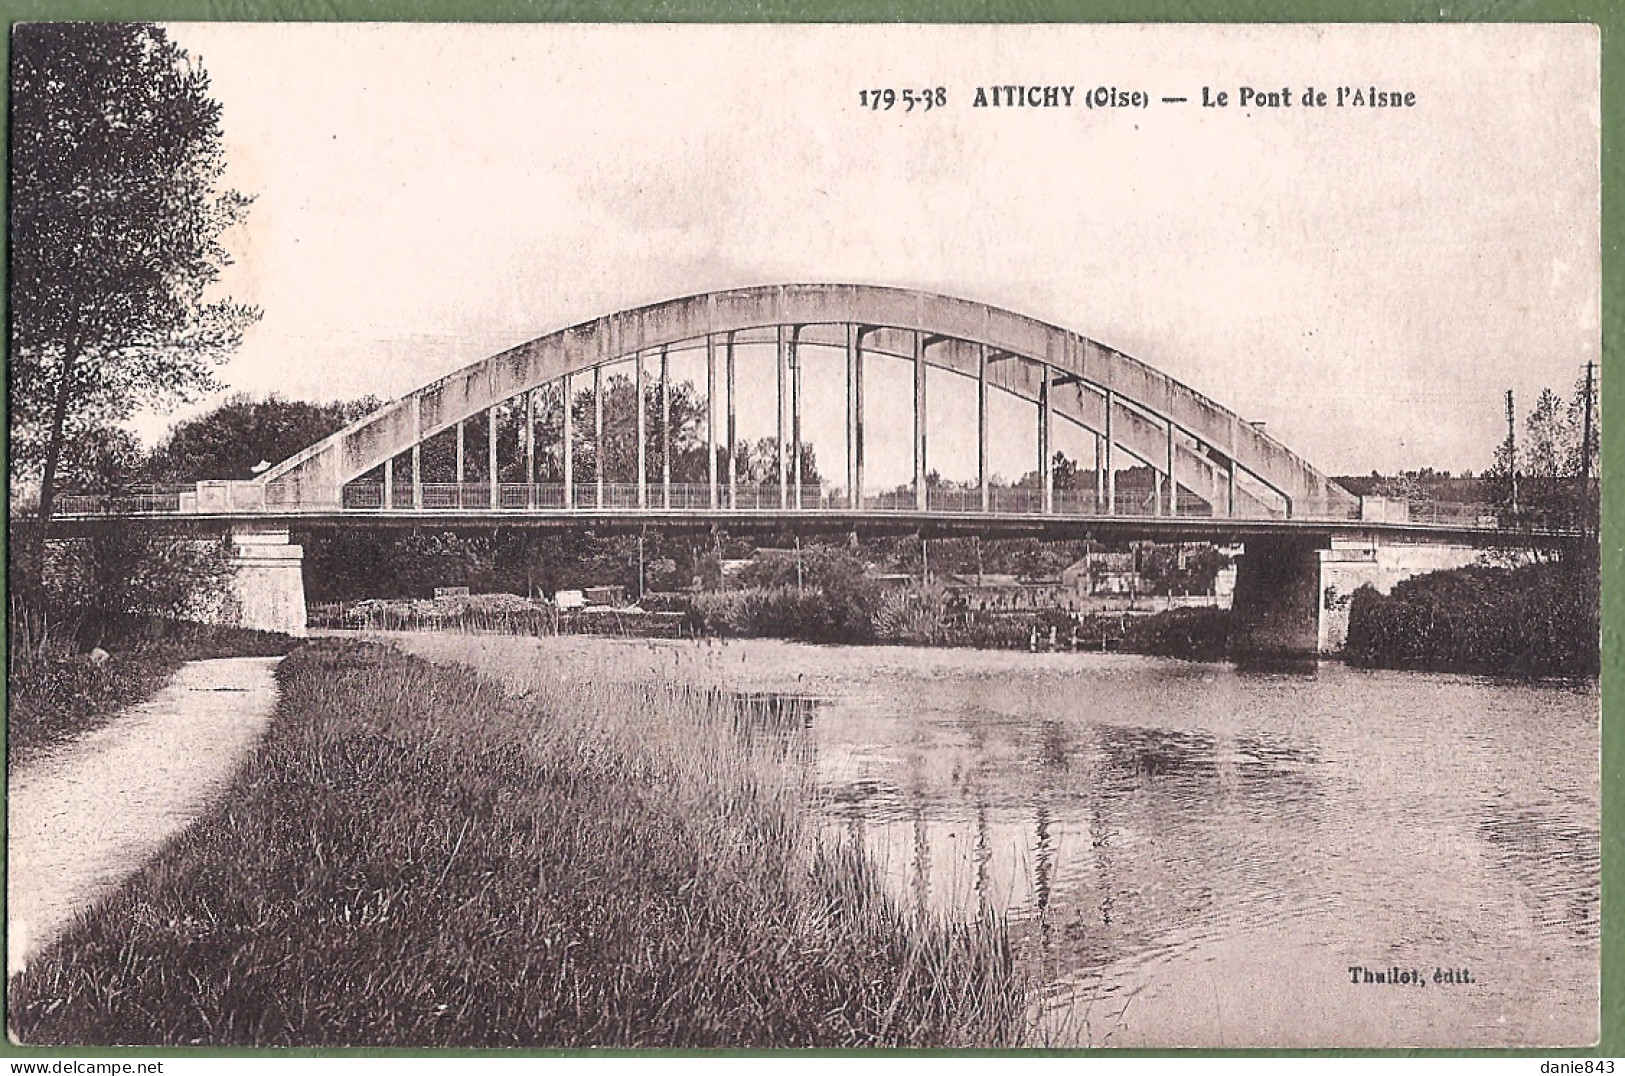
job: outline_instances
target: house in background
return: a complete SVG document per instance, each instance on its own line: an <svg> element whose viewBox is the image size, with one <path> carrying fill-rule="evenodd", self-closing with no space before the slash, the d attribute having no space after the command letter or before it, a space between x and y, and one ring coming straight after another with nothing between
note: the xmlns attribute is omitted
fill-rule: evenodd
<svg viewBox="0 0 1625 1076"><path fill-rule="evenodd" d="M1061 571L1061 581L1071 588L1081 597L1100 595L1121 595L1132 596L1148 592L1150 588L1139 571L1138 551L1132 550L1123 552L1092 552Z"/></svg>
<svg viewBox="0 0 1625 1076"><path fill-rule="evenodd" d="M583 592L587 606L604 606L618 608L623 607L627 604L626 595L627 588L623 585L604 585L584 587Z"/></svg>
<svg viewBox="0 0 1625 1076"><path fill-rule="evenodd" d="M972 613L1027 613L1045 610L1075 611L1080 607L1079 596L1073 586L1059 578L1023 579L1011 574L994 573L972 574L946 574L941 581L961 610Z"/></svg>

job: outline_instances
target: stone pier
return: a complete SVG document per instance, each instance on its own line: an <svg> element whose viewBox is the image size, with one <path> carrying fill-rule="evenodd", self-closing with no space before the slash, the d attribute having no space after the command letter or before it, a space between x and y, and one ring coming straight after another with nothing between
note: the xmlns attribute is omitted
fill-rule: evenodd
<svg viewBox="0 0 1625 1076"><path fill-rule="evenodd" d="M1240 656L1311 656L1320 652L1321 552L1329 540L1324 537L1288 537L1249 538L1238 566L1232 609L1232 648Z"/></svg>
<svg viewBox="0 0 1625 1076"><path fill-rule="evenodd" d="M1233 612L1233 646L1237 653L1252 656L1304 656L1341 652L1346 639L1352 595L1365 584L1385 594L1398 582L1420 574L1463 567L1477 562L1481 551L1463 544L1382 541L1375 535L1356 535L1250 538L1238 563Z"/></svg>
<svg viewBox="0 0 1625 1076"><path fill-rule="evenodd" d="M288 528L269 525L261 526L239 525L231 530L232 553L230 562L232 574L228 607L224 619L236 626L283 633L299 637L306 636L306 609L302 573L303 547L291 543Z"/></svg>

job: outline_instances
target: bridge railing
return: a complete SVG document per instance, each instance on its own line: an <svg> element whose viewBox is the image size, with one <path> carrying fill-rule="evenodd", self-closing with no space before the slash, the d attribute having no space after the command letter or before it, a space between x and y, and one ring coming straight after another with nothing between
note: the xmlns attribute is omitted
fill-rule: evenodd
<svg viewBox="0 0 1625 1076"><path fill-rule="evenodd" d="M181 490L165 491L135 492L124 494L62 494L55 498L55 512L62 515L112 515L177 513L181 511Z"/></svg>
<svg viewBox="0 0 1625 1076"><path fill-rule="evenodd" d="M1493 504L1482 504L1431 501L1427 502L1412 502L1409 507L1408 522L1419 524L1495 527L1500 524L1499 507Z"/></svg>
<svg viewBox="0 0 1625 1076"><path fill-rule="evenodd" d="M154 487L115 494L58 494L55 511L58 516L108 516L383 511L386 487L379 482L353 482L332 502L296 498L278 486L234 481L200 483L188 488ZM829 483L804 483L798 493L794 486L719 483L714 492L709 483L648 483L640 493L638 484L587 482L573 485L573 508L586 511L711 511L733 511L845 511L852 508L847 490ZM500 483L494 488L488 483L424 483L415 491L409 482L391 485L387 500L395 511L561 511L570 506L563 483ZM1368 497L1330 513L1294 512L1291 518L1304 521L1343 520L1494 531L1501 522L1497 505ZM1045 515L1043 491L1029 487L989 487L984 510L983 492L979 487L935 486L926 489L925 510L960 515ZM1170 506L1155 490L1119 488L1110 509L1093 488L1051 490L1049 514L1064 517L1166 517ZM865 493L860 510L868 512L914 512L921 506L912 486ZM1174 513L1177 518L1226 518L1223 511L1185 494ZM1285 507L1253 505L1251 511L1228 518L1285 519ZM11 502L14 515L33 507L19 498Z"/></svg>
<svg viewBox="0 0 1625 1076"><path fill-rule="evenodd" d="M589 481L573 485L574 508L588 510L712 510L712 487L702 483L647 484L641 503L637 483L605 482L601 495L597 483ZM731 489L724 483L717 487L715 509L740 511L843 510L850 507L846 489L828 484L807 483L798 491L776 485L739 484ZM1119 490L1111 506L1093 489L1053 489L1050 514L1076 516L1158 517L1169 513L1165 498L1149 490ZM396 510L490 510L492 487L486 482L422 484L421 502L416 502L410 484L392 487L390 505ZM497 510L559 510L568 506L563 483L501 483L497 488ZM1043 491L1032 487L997 487L987 490L987 511L996 514L1044 514ZM982 491L978 487L934 486L927 489L925 507L928 511L973 514L984 512ZM1485 509L1473 505L1437 505L1428 510L1412 509L1411 521L1456 524L1481 522ZM918 510L919 502L912 487L864 494L862 511L905 512ZM385 502L381 483L352 483L344 488L343 510L381 510ZM1173 514L1183 517L1210 517L1216 514L1205 502L1192 506L1188 498ZM1256 509L1256 518L1285 518L1284 509ZM1360 519L1359 505L1334 518ZM280 507L268 496L267 509ZM156 503L145 511L166 510Z"/></svg>

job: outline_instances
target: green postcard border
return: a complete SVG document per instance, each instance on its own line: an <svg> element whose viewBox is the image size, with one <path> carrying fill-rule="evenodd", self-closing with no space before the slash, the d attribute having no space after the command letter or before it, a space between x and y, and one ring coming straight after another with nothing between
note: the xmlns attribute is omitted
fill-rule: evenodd
<svg viewBox="0 0 1625 1076"><path fill-rule="evenodd" d="M243 21L706 22L931 22L935 23L1104 22L1298 23L1311 22L1581 22L1599 25L1602 36L1602 320L1604 369L1612 364L1625 323L1625 226L1622 221L1625 83L1625 5L1613 0L1249 0L837 0L472 0L2 0L6 23L35 20ZM1625 849L1619 823L1625 811L1625 734L1618 678L1625 670L1620 587L1625 581L1625 501L1615 477L1625 466L1625 448L1604 422L1601 449L1603 461L1602 608L1603 639L1602 814L1602 1040L1595 1048L1451 1050L1212 1050L718 1051L599 1050L589 1056L830 1056L879 1055L1205 1057L1616 1057L1625 1056ZM306 1057L587 1056L587 1051L444 1051L391 1049L29 1048L6 1042L0 1043L0 1057L188 1057L255 1056ZM1625 380L1609 375L1601 383L1601 415L1625 410ZM0 46L3 69L9 71L9 33Z"/></svg>

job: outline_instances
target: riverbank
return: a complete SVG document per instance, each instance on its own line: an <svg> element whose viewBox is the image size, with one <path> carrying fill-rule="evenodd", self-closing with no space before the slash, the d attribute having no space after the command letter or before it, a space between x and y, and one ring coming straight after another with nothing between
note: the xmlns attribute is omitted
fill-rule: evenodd
<svg viewBox="0 0 1625 1076"><path fill-rule="evenodd" d="M899 588L881 594L774 587L715 592L651 594L633 608L560 611L547 604L505 594L426 600L368 601L312 609L312 628L377 632L406 631L534 636L569 635L663 638L768 639L842 645L919 646L960 649L1044 651L1116 651L1208 661L1227 657L1230 619L1228 609L1204 607L1073 614L1063 610L1037 610L1025 613L974 613L954 608L941 588Z"/></svg>
<svg viewBox="0 0 1625 1076"><path fill-rule="evenodd" d="M861 849L822 837L803 818L810 777L793 740L743 736L734 696L669 682L621 684L583 668L517 698L465 668L434 665L376 645L325 639L294 652L277 671L282 697L265 739L216 810L187 831L15 982L12 1025L24 1043L284 1046L988 1046L1015 1041L1024 1002L1002 926L992 918L953 925L910 915L893 902Z"/></svg>
<svg viewBox="0 0 1625 1076"><path fill-rule="evenodd" d="M283 634L188 623L164 623L156 632L95 656L69 653L38 624L13 613L7 687L7 756L12 772L75 739L104 726L122 712L152 700L185 662L217 658L282 656L299 642Z"/></svg>

